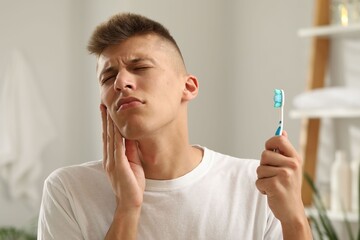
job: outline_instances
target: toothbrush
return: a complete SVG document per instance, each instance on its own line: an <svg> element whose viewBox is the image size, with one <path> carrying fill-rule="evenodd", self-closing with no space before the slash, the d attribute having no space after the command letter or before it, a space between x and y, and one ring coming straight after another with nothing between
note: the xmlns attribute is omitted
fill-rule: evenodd
<svg viewBox="0 0 360 240"><path fill-rule="evenodd" d="M274 103L274 108L281 108L281 114L280 118L279 125L275 133L276 136L278 136L282 135L283 127L283 119L284 111L285 95L283 90L281 89L275 89L274 92L274 99L273 97Z"/></svg>

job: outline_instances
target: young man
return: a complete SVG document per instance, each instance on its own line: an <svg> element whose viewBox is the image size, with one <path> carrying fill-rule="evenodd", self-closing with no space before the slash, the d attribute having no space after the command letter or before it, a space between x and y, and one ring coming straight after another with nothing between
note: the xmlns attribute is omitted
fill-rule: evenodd
<svg viewBox="0 0 360 240"><path fill-rule="evenodd" d="M235 158L218 153L204 147L191 145L188 138L187 105L198 94L198 82L195 76L187 73L180 51L175 41L166 29L158 23L137 14L119 14L97 27L90 40L88 50L97 56L97 72L101 95L101 110L103 134L103 160L59 169L50 175L45 183L38 231L39 239L154 239L158 240L171 239L222 239L311 239L311 234L301 199L301 160L285 135L268 139L260 161Z"/></svg>

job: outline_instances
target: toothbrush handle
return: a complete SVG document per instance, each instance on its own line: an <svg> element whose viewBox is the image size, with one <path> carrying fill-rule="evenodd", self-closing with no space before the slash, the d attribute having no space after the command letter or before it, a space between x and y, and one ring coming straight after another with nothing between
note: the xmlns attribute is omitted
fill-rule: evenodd
<svg viewBox="0 0 360 240"><path fill-rule="evenodd" d="M275 133L276 136L278 136L282 135L282 130L283 126L282 125L282 121L279 121L279 125Z"/></svg>

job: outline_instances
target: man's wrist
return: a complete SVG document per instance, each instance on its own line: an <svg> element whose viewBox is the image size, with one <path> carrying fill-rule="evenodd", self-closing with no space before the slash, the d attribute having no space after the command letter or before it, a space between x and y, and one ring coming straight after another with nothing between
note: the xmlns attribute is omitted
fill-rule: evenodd
<svg viewBox="0 0 360 240"><path fill-rule="evenodd" d="M284 240L290 239L293 240L299 239L304 240L309 240L313 239L311 230L309 222L305 214L304 212L304 214L297 217L292 218L291 220L283 221L281 222L283 233Z"/></svg>
<svg viewBox="0 0 360 240"><path fill-rule="evenodd" d="M141 210L141 206L137 207L127 208L120 208L118 207L115 212L114 217L114 221L118 220L122 220L126 219L129 221L135 221L139 219Z"/></svg>
<svg viewBox="0 0 360 240"><path fill-rule="evenodd" d="M137 230L141 209L141 207L137 207L133 208L129 208L127 209L121 208L117 208L115 212L113 221L107 234L105 238L106 240L109 239L113 240L122 239L127 239L129 240L136 239L137 234Z"/></svg>

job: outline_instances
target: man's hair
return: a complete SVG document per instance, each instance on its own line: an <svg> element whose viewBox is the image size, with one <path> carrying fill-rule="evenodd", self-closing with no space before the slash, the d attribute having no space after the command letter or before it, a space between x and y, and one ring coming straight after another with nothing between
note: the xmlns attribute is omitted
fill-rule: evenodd
<svg viewBox="0 0 360 240"><path fill-rule="evenodd" d="M150 33L156 34L169 42L174 46L179 53L180 57L182 58L181 52L176 42L168 30L164 26L157 22L138 14L128 13L121 13L113 16L107 21L97 26L90 39L87 48L90 53L99 56L105 48L109 47L109 46L118 44L126 40L131 37L140 35L144 35Z"/></svg>

